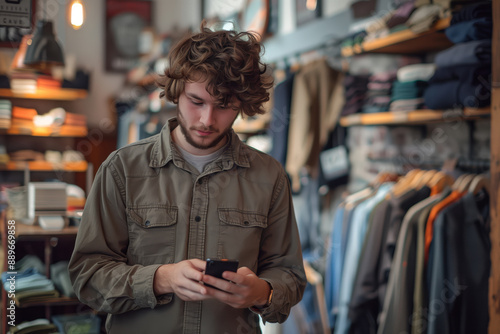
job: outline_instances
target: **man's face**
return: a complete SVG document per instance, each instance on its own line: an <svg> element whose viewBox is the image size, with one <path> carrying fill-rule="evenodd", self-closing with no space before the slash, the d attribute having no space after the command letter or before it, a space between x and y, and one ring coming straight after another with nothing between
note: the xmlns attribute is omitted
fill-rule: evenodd
<svg viewBox="0 0 500 334"><path fill-rule="evenodd" d="M182 135L178 137L182 148L186 150L191 154L202 155L210 154L223 146L227 140L227 134L230 130L239 112L236 105L228 106L221 106L210 94L206 89L206 82L196 81L198 82L186 82L184 91L179 97L177 117Z"/></svg>

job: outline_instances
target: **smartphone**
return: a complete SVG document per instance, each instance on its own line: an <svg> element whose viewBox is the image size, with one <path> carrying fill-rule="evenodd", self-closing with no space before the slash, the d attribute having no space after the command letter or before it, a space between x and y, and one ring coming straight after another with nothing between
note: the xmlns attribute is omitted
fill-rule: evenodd
<svg viewBox="0 0 500 334"><path fill-rule="evenodd" d="M225 271L229 271L236 272L238 268L238 264L239 264L238 260L220 259L207 259L206 264L205 275L209 275L214 277L223 279L221 274ZM205 285L218 289L208 284L207 284Z"/></svg>

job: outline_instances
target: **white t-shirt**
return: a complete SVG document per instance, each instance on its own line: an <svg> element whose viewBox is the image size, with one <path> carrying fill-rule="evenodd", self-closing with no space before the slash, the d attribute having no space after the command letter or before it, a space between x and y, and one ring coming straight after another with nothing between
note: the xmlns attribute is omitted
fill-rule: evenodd
<svg viewBox="0 0 500 334"><path fill-rule="evenodd" d="M207 155L194 155L186 151L176 144L177 149L178 148L185 160L198 170L201 174L202 173L206 165L217 159L221 155L223 151L227 146L227 144L223 146L218 150L214 152Z"/></svg>

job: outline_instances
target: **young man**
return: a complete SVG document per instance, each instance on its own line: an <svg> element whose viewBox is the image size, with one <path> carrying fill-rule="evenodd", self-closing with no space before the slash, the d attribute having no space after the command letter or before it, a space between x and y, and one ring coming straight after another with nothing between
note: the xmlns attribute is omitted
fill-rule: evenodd
<svg viewBox="0 0 500 334"><path fill-rule="evenodd" d="M272 81L260 59L261 46L252 34L229 31L212 31L202 26L201 32L185 38L174 47L169 55L170 67L165 71L163 95L178 105L177 117L169 120L160 134L124 147L112 153L99 169L86 205L69 269L74 288L80 300L95 309L109 313L106 325L108 333L259 333L259 313L264 321L283 322L287 317L291 307L300 301L305 285L301 251L287 176L276 160L242 143L231 127L239 112L251 115L263 112L262 103L268 100ZM238 259L239 267L236 273L226 271L221 279L204 274L207 258Z"/></svg>

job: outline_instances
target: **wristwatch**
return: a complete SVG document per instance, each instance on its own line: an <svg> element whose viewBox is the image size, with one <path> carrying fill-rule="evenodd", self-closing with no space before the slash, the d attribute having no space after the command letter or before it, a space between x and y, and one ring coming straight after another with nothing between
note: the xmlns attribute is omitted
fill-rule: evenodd
<svg viewBox="0 0 500 334"><path fill-rule="evenodd" d="M261 314L263 310L264 309L270 306L270 305L272 301L273 293L274 291L270 283L266 281L267 282L270 288L270 292L266 302L264 305L260 306L254 306L250 307L251 310L259 314Z"/></svg>
<svg viewBox="0 0 500 334"><path fill-rule="evenodd" d="M268 283L270 287L270 291L267 302L265 302L267 303L263 306L266 307L270 306L271 302L272 302L273 292L274 291L271 285Z"/></svg>

